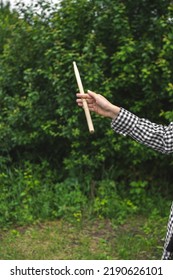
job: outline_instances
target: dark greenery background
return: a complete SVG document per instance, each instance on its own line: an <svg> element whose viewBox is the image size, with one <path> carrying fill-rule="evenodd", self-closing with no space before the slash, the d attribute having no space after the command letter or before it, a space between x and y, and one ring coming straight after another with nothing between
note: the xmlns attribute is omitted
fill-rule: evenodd
<svg viewBox="0 0 173 280"><path fill-rule="evenodd" d="M161 0L154 1L146 0L135 1L105 0L62 0L56 5L51 5L46 1L38 1L36 6L24 6L19 2L17 10L10 11L10 5L1 3L0 12L0 174L0 223L4 226L12 223L23 224L32 222L38 219L51 219L64 216L79 218L89 210L91 214L122 220L129 213L157 211L162 214L169 207L172 194L172 174L173 160L172 155L163 155L137 143L129 138L117 135L110 129L110 120L92 114L96 134L89 134L83 111L76 106L75 95L77 89L72 62L76 60L85 88L101 93L112 102L154 122L166 124L173 120L172 106L173 102L173 1Z"/></svg>

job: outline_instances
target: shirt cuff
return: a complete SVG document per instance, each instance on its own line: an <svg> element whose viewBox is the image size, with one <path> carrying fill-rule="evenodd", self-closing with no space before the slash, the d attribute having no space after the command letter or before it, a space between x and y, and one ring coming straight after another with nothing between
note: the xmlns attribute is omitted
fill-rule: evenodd
<svg viewBox="0 0 173 280"><path fill-rule="evenodd" d="M116 132L125 136L128 134L130 134L136 125L138 121L139 118L135 115L132 113L128 111L123 108L122 107L118 115L115 119L112 120L111 125L112 129Z"/></svg>

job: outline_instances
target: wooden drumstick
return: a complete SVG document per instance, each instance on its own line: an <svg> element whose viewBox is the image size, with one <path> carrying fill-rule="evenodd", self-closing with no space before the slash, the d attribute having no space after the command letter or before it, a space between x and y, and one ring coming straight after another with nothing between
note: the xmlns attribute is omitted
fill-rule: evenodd
<svg viewBox="0 0 173 280"><path fill-rule="evenodd" d="M90 133L94 133L94 129L90 113L86 99L83 98L82 100L86 118L89 130ZM77 67L76 62L73 62L74 70L78 86L79 90L81 94L85 94L84 91L82 83L79 72Z"/></svg>

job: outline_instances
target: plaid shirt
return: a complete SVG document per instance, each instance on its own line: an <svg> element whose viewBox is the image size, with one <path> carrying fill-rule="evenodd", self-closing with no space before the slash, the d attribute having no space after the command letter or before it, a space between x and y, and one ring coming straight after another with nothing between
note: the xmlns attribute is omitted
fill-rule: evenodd
<svg viewBox="0 0 173 280"><path fill-rule="evenodd" d="M162 153L168 154L173 152L173 123L171 123L167 126L159 125L151 122L143 118L140 118L128 111L123 108L121 108L119 115L111 122L111 126L113 130L120 134L123 134L124 136L128 135L137 141L150 147ZM163 251L162 260L168 260L173 259L173 203L172 205L168 222L167 231L164 247Z"/></svg>
<svg viewBox="0 0 173 280"><path fill-rule="evenodd" d="M166 153L168 154L173 152L173 122L172 122L167 126L160 125L150 122L150 121L143 118L140 118L128 111L123 108L121 108L120 112L117 118L112 121L111 126L117 133L130 136L137 141L150 147L162 153Z"/></svg>

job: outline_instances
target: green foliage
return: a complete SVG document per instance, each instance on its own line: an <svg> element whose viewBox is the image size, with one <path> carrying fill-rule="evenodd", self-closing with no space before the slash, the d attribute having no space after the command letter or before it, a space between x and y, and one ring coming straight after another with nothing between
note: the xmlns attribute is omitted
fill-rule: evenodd
<svg viewBox="0 0 173 280"><path fill-rule="evenodd" d="M10 170L7 169L0 173L0 186L1 190L0 205L0 224L5 225L17 223L21 225L43 219L54 218L65 216L72 219L77 220L82 216L82 212L86 206L86 198L82 193L78 182L71 179L69 179L62 183L53 180L58 180L58 172L52 170L47 162L42 162L42 164L31 164L27 161L23 167L24 168L17 168Z"/></svg>
<svg viewBox="0 0 173 280"><path fill-rule="evenodd" d="M127 215L136 213L137 208L127 197L123 198L118 192L115 182L108 180L106 181L101 181L98 187L96 198L95 198L93 206L93 211L100 217L107 217L111 219L115 219L117 223L118 222L123 222Z"/></svg>
<svg viewBox="0 0 173 280"><path fill-rule="evenodd" d="M73 212L77 217L81 215L81 209L88 198L93 198L95 214L112 216L115 211L120 214L122 209L122 216L140 209L140 202L144 203L148 190L153 194L157 188L163 196L169 197L172 193L169 188L172 183L172 156L161 155L152 150L138 144L127 137L115 135L111 130L109 121L92 114L96 134L89 135L84 114L75 104L75 95L77 87L73 71L72 61L76 61L80 71L85 90L90 89L101 93L112 102L118 105L123 106L141 117L145 117L155 122L167 124L172 118L173 87L172 83L173 75L172 43L173 15L173 5L171 1L131 1L109 0L104 1L90 0L63 0L57 5L52 5L45 1L37 1L36 6L24 6L19 3L17 10L11 11L8 5L0 5L0 134L1 153L0 157L2 194L1 198L2 224L6 221L30 222L37 218L58 217ZM122 191L131 197L121 201L118 186L122 186ZM43 168L42 162L49 165ZM44 170L45 180L41 179ZM59 170L56 174L51 170ZM55 181L55 174L59 177ZM106 184L110 190L106 191ZM147 203L152 204L151 199Z"/></svg>

